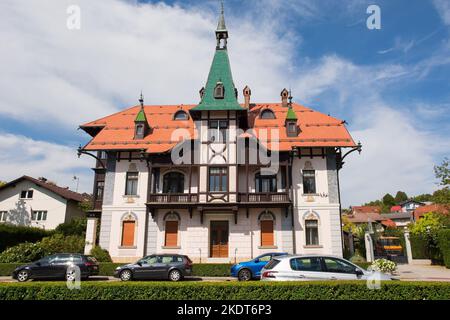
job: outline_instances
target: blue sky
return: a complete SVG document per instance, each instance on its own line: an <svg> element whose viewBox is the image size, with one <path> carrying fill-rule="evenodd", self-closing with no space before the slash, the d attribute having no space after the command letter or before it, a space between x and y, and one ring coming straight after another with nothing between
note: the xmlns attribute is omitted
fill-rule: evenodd
<svg viewBox="0 0 450 320"><path fill-rule="evenodd" d="M295 101L322 112L347 120L351 134L365 146L361 156L353 155L347 162L341 177L345 205L356 204L381 197L384 193L404 190L411 195L435 190L436 186L432 167L450 153L450 0L409 1L401 0L376 1L354 0L343 1L285 0L225 0L227 26L230 31L229 51L235 81L240 91L247 84L251 87L254 102L277 102L282 88L291 86ZM88 141L88 136L77 129L78 125L136 104L140 90L144 91L147 104L198 103L198 90L205 82L215 46L213 30L217 24L219 1L194 1L62 0L43 0L31 2L23 0L4 0L0 5L0 38L9 45L0 47L0 58L5 67L0 76L0 180L9 180L25 173L35 176L46 176L59 183L74 187L73 175L79 176L82 191L90 191L92 182L91 160L76 158L75 148ZM71 31L66 28L67 6L77 4L81 10L81 30ZM381 30L369 30L366 26L367 8L371 3L381 7Z"/></svg>

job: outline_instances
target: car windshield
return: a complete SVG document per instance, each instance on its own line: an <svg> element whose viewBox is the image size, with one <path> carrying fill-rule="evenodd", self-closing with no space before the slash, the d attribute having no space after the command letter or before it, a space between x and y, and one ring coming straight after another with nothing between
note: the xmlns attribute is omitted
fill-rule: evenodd
<svg viewBox="0 0 450 320"><path fill-rule="evenodd" d="M270 255L262 255L258 257L254 260L256 261L263 262L269 262L271 260L272 256Z"/></svg>

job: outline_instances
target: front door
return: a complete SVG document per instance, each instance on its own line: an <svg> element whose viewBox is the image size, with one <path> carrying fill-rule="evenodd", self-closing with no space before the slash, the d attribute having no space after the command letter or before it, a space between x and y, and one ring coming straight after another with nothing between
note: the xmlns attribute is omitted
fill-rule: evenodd
<svg viewBox="0 0 450 320"><path fill-rule="evenodd" d="M228 247L229 229L229 225L228 221L211 221L210 236L210 256L213 258L228 258Z"/></svg>

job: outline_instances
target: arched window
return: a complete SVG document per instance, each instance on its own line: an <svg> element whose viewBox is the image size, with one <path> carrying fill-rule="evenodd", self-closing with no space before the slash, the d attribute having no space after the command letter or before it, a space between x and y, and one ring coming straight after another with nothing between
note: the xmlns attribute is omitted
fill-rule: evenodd
<svg viewBox="0 0 450 320"><path fill-rule="evenodd" d="M255 186L256 192L265 192L263 193L270 192L277 192L277 176L275 175L262 175L259 171L255 176Z"/></svg>
<svg viewBox="0 0 450 320"><path fill-rule="evenodd" d="M178 233L180 217L178 214L174 212L170 212L164 217L165 229L165 241L164 246L167 247L177 247L178 245Z"/></svg>
<svg viewBox="0 0 450 320"><path fill-rule="evenodd" d="M188 116L186 112L181 110L179 111L177 111L174 116L174 120L188 120Z"/></svg>
<svg viewBox="0 0 450 320"><path fill-rule="evenodd" d="M305 242L306 246L318 246L319 244L319 218L317 214L311 211L309 213L305 214L304 218L305 234Z"/></svg>
<svg viewBox="0 0 450 320"><path fill-rule="evenodd" d="M222 82L218 82L214 90L214 98L217 99L224 99L224 93L225 89L223 84Z"/></svg>
<svg viewBox="0 0 450 320"><path fill-rule="evenodd" d="M273 111L269 109L266 109L262 111L260 117L262 119L276 119L275 115Z"/></svg>
<svg viewBox="0 0 450 320"><path fill-rule="evenodd" d="M269 247L274 246L274 223L275 219L274 215L270 212L263 212L259 217L260 224L261 230L261 246L264 247Z"/></svg>
<svg viewBox="0 0 450 320"><path fill-rule="evenodd" d="M164 175L163 182L163 193L184 193L184 174L177 172L169 172Z"/></svg>
<svg viewBox="0 0 450 320"><path fill-rule="evenodd" d="M122 225L122 229L121 246L124 247L131 247L135 246L135 240L136 218L133 214L129 213L124 216L121 220Z"/></svg>

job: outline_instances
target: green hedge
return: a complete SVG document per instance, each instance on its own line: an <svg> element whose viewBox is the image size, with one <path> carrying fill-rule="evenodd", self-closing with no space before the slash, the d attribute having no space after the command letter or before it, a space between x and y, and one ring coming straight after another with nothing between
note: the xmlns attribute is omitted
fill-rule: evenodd
<svg viewBox="0 0 450 320"><path fill-rule="evenodd" d="M413 259L430 259L430 255L428 249L428 240L419 235L412 235L411 233L410 237L411 247Z"/></svg>
<svg viewBox="0 0 450 320"><path fill-rule="evenodd" d="M450 229L444 229L446 230L441 230L438 234L438 239L439 247L441 251L443 258L445 266L450 269Z"/></svg>
<svg viewBox="0 0 450 320"><path fill-rule="evenodd" d="M0 299L9 300L155 300L283 300L425 300L450 299L450 283L402 282L384 282L379 290L369 290L364 281L346 282L250 282L246 283L230 282L207 283L203 282L184 282L180 283L160 282L134 282L128 283L114 282L110 283L86 282L81 284L81 290L69 290L64 282L56 282L4 283L0 283Z"/></svg>
<svg viewBox="0 0 450 320"><path fill-rule="evenodd" d="M45 237L52 235L55 232L51 231L47 231L41 228L19 226L8 224L0 224L0 252L4 251L5 249L16 245L21 243L28 242L35 242L40 240Z"/></svg>

